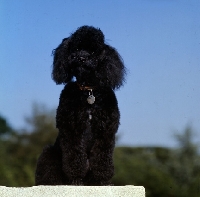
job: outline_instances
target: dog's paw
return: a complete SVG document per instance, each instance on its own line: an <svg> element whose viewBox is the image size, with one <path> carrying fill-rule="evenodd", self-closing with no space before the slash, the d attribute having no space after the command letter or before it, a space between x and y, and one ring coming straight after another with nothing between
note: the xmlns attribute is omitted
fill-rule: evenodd
<svg viewBox="0 0 200 197"><path fill-rule="evenodd" d="M87 185L91 186L114 186L114 184L113 184L109 181L101 181L99 182L89 182L91 183Z"/></svg>
<svg viewBox="0 0 200 197"><path fill-rule="evenodd" d="M82 186L84 185L82 179L74 179L71 184L71 185Z"/></svg>
<svg viewBox="0 0 200 197"><path fill-rule="evenodd" d="M106 181L104 182L100 182L100 186L113 186L115 185L110 182L111 181Z"/></svg>

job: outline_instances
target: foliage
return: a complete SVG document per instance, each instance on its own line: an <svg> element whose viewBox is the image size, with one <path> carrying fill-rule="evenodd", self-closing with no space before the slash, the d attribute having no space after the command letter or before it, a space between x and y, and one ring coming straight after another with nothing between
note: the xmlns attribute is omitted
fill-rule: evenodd
<svg viewBox="0 0 200 197"><path fill-rule="evenodd" d="M10 134L12 131L12 129L4 117L0 116L0 138L3 138L1 137L7 134Z"/></svg>
<svg viewBox="0 0 200 197"><path fill-rule="evenodd" d="M168 165L168 168L169 172L176 181L176 184L179 186L181 195L186 197L189 196L200 196L200 157L198 153L199 148L198 145L193 142L194 133L191 127L187 126L185 129L183 134L175 134L175 138L179 144L179 148L171 153L171 161Z"/></svg>
<svg viewBox="0 0 200 197"><path fill-rule="evenodd" d="M178 141L179 145L177 149L172 149L160 147L145 147L141 148L121 147L116 148L114 157L115 163L116 174L113 179L115 185L143 185L145 188L148 197L166 197L174 196L177 197L187 197L191 196L196 197L200 196L200 157L198 153L198 146L194 143L192 138L194 134L192 128L188 126L183 133L175 135L175 139Z"/></svg>
<svg viewBox="0 0 200 197"><path fill-rule="evenodd" d="M194 134L192 128L188 126L183 133L174 135L178 143L178 148L172 149L161 147L116 147L114 152L115 174L113 181L114 185L141 185L145 187L147 197L173 197L188 197L190 196L195 197L200 196L200 158L198 150L199 147L193 141L193 136ZM54 143L57 135L57 131L55 127L55 110L51 110L42 105L34 104L30 115L26 119L27 124L25 128L19 131L14 131L3 117L0 116L0 185L13 186L34 186L34 175L37 159L45 145Z"/></svg>
<svg viewBox="0 0 200 197"><path fill-rule="evenodd" d="M115 185L141 185L145 187L146 192L147 196L160 197L160 196L165 197L169 197L171 192L176 192L177 188L175 183L173 179L162 166L170 159L170 151L165 148L139 148L123 147L119 147L115 149L115 164L116 174L113 179Z"/></svg>
<svg viewBox="0 0 200 197"><path fill-rule="evenodd" d="M0 140L0 157L4 159L0 159L0 185L13 186L30 186L34 185L34 175L37 159L42 151L43 147L48 144L53 144L55 139L57 135L57 131L55 127L55 110L50 110L41 105L34 104L32 110L32 114L26 118L27 127L18 132L14 132L8 139Z"/></svg>

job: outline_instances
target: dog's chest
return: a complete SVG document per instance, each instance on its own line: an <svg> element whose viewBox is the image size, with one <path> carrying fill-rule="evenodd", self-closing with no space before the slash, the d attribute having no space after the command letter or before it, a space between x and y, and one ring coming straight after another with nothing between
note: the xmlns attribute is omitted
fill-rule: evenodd
<svg viewBox="0 0 200 197"><path fill-rule="evenodd" d="M86 151L88 155L89 155L92 148L94 144L96 136L95 137L95 133L92 132L92 129L90 124L88 122L88 125L86 129L84 130L83 135L83 139Z"/></svg>
<svg viewBox="0 0 200 197"><path fill-rule="evenodd" d="M93 107L95 103L96 105L96 101L99 101L99 99L96 100L96 98L100 97L99 96L96 91L94 91L91 89L87 90L83 91L83 90L78 93L80 93L81 103L87 106L88 107Z"/></svg>

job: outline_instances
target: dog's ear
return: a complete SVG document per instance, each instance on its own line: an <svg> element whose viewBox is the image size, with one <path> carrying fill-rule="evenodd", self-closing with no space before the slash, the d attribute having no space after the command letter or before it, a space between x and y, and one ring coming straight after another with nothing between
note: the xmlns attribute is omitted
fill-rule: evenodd
<svg viewBox="0 0 200 197"><path fill-rule="evenodd" d="M68 52L69 42L69 38L65 38L61 41L63 42L55 49L54 49L52 53L54 57L53 63L53 67L52 76L53 80L58 84L66 83L70 81L71 81L73 76L71 74L70 69L68 65L68 55L67 57Z"/></svg>
<svg viewBox="0 0 200 197"><path fill-rule="evenodd" d="M124 65L123 61L116 49L108 45L105 45L105 49L103 53L103 59L102 63L106 66L106 82L113 90L115 89L119 89L121 85L122 86L125 81L126 69ZM104 70L103 68L102 70Z"/></svg>

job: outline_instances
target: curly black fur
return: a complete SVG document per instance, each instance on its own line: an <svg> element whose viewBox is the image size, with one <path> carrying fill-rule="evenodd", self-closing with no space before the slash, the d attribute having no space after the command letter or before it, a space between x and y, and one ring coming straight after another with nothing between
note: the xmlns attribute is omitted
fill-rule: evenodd
<svg viewBox="0 0 200 197"><path fill-rule="evenodd" d="M58 84L66 84L61 94L56 119L56 125L59 131L58 136L54 145L45 147L38 160L36 171L36 185L104 185L109 185L114 172L113 157L113 152L115 144L115 134L118 130L120 115L116 97L113 90L118 88L124 83L125 68L120 56L114 48L105 43L104 36L101 30L90 26L82 26L75 31L70 37L63 39L62 43L52 52L54 56L52 78ZM95 95L95 101L92 105L87 102L87 99L90 94Z"/></svg>

